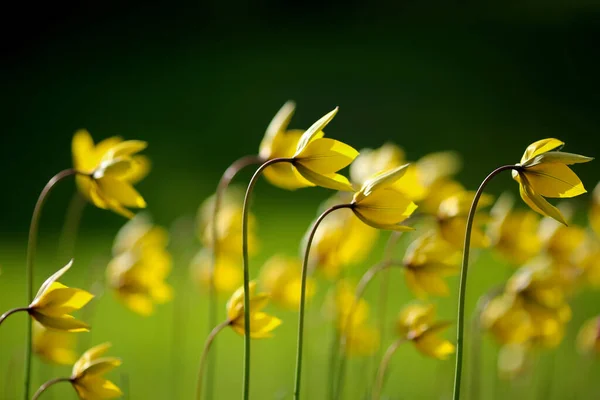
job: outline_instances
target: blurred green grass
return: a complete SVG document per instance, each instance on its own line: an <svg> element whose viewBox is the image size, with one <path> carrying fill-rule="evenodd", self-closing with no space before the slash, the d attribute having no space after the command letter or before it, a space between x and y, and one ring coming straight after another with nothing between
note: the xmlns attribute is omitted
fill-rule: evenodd
<svg viewBox="0 0 600 400"><path fill-rule="evenodd" d="M111 354L122 358L125 363L110 376L117 383L127 382L128 399L145 399L190 398L194 393L197 366L207 330L206 321L207 298L189 278L187 258L194 249L187 245L186 254L175 254L176 261L170 281L175 287L176 299L171 303L157 307L156 314L146 319L125 309L108 291L95 301L91 333L80 334L81 343L95 344L110 340L114 345ZM584 361L574 352L574 335L583 321L598 312L599 294L586 292L577 296L572 303L574 312L566 338L555 353L541 355L534 376L520 386L497 382L494 376L496 346L487 337L484 341L484 362L481 375L484 398L494 399L496 391L514 398L537 398L532 393L541 393L542 386L551 384L551 399L570 398L581 379L574 368ZM284 320L273 339L252 341L252 399L291 399L295 355L297 313L279 309L276 305L270 305L268 310ZM423 358L411 345L404 345L394 356L385 392L391 399L448 399L452 390L453 359L443 362ZM252 276L257 276L260 265L274 253L298 254L298 245L314 214L311 207L286 209L285 204L273 208L260 192L254 204L259 218L260 255L251 261ZM304 399L324 399L327 387L328 349L332 334L331 325L322 316L320 309L329 284L320 279L317 294L308 312ZM7 320L0 329L0 397L21 389L25 315L16 315ZM0 311L23 305L25 243L4 238L0 250L0 265L4 273L0 276ZM243 339L228 329L218 337L217 399L236 398L240 395ZM90 265L104 265L110 256L111 236L79 237L75 252L75 266L63 277L64 284L79 287L88 286ZM472 263L467 302L468 310L473 310L476 299L509 275L510 268L487 252L482 252ZM42 236L36 272L36 288L50 274L68 261L56 256L57 237ZM393 336L392 320L402 306L414 298L406 289L400 270L393 270L391 276L387 339L383 346L388 346ZM361 399L366 386L365 376L370 364L359 358L349 362L345 393L347 399ZM453 292L449 298L431 299L437 305L440 318L455 320L457 278L449 280ZM35 387L54 376L70 374L69 367L45 367L35 360L33 380ZM348 270L351 276L357 277L376 261L381 253L387 233L383 233L369 261ZM52 389L47 398L75 399L74 391L65 385ZM376 279L365 294L372 301L374 322L380 283ZM589 378L583 391L592 396L595 383ZM396 253L400 258L409 239L406 234ZM224 318L226 298L220 300L220 316ZM597 365L588 372L590 378L600 370ZM454 336L454 330L449 330L446 335L451 340ZM182 249L177 243L172 243L174 248Z"/></svg>

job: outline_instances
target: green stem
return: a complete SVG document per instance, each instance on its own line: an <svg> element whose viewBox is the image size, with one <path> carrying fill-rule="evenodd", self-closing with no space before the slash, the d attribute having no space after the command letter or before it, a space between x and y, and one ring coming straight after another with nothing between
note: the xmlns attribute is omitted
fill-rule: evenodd
<svg viewBox="0 0 600 400"><path fill-rule="evenodd" d="M4 321L4 320L8 318L11 315L15 313L24 311L28 311L30 309L27 307L20 307L22 308L18 308L12 309L6 312L0 316L0 326Z"/></svg>
<svg viewBox="0 0 600 400"><path fill-rule="evenodd" d="M334 205L323 212L314 223L307 238L306 246L303 260L301 280L301 284L300 301L298 323L297 345L296 364L294 394L294 399L296 400L300 399L301 380L302 362L302 358L304 326L305 300L306 294L306 283L308 271L308 265L311 245L318 227L325 217L334 211L340 209L353 207L349 204L341 204L339 205Z"/></svg>
<svg viewBox="0 0 600 400"><path fill-rule="evenodd" d="M215 194L211 225L212 245L212 258L209 273L209 294L208 317L208 335L210 335L212 329L217 323L218 307L217 294L215 288L214 273L218 260L218 217L224 193L232 181L239 172L245 168L252 165L259 164L264 161L258 156L254 155L250 155L241 158L233 162L225 171L219 181ZM214 385L217 357L216 345L210 355L210 359L208 363L206 386L206 398L209 400L213 399L214 389Z"/></svg>
<svg viewBox="0 0 600 400"><path fill-rule="evenodd" d="M478 202L487 183L495 176L501 172L506 170L517 169L518 167L514 165L505 165L494 170L483 180L474 197L468 214L465 235L462 265L461 269L459 289L457 328L456 357L455 376L454 381L453 400L459 400L460 396L462 372L463 346L464 324L464 317L468 264L471 233Z"/></svg>
<svg viewBox="0 0 600 400"><path fill-rule="evenodd" d="M71 379L62 377L63 378L56 378L49 381L45 383L41 386L39 388L36 392L32 398L32 400L37 400L41 395L43 393L50 387L58 383L63 382L71 382Z"/></svg>
<svg viewBox="0 0 600 400"><path fill-rule="evenodd" d="M218 333L228 326L231 325L231 321L226 320L213 328L207 338L200 360L197 379L196 398L198 400L202 399L202 388L204 373L207 357L210 351L212 344Z"/></svg>
<svg viewBox="0 0 600 400"><path fill-rule="evenodd" d="M385 375L390 362L391 358L402 343L407 340L404 338L399 338L393 343L388 348L383 358L379 367L377 375L372 394L372 400L377 400L380 398L383 387Z"/></svg>
<svg viewBox="0 0 600 400"><path fill-rule="evenodd" d="M289 158L276 158L264 162L255 172L250 181L244 198L242 220L242 241L243 269L244 305L244 357L243 380L243 400L249 400L250 380L250 312L249 273L248 238L248 226L250 203L253 190L259 178L265 169L271 165L284 162L293 163L293 159Z"/></svg>
<svg viewBox="0 0 600 400"><path fill-rule="evenodd" d="M34 263L37 245L37 239L41 214L44 205L50 193L56 184L66 178L80 173L74 169L67 169L60 172L51 178L43 189L36 203L32 217L29 233L27 254L26 271L27 277L26 282L27 301L29 305L33 300L33 291ZM27 318L26 342L25 363L24 396L24 400L29 400L31 372L32 344L32 322Z"/></svg>

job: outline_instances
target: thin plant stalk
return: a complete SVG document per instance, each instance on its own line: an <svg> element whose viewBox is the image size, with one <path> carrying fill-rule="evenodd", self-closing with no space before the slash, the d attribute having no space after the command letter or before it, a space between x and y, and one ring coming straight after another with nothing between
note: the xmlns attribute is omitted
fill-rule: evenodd
<svg viewBox="0 0 600 400"><path fill-rule="evenodd" d="M465 306L467 277L470 244L471 238L471 233L478 202L482 194L485 187L491 179L501 172L519 168L514 165L505 165L494 170L484 179L474 196L467 218L463 255L460 278L458 305L457 330L456 353L456 360L454 384L453 395L453 400L459 400L460 396L462 373L463 345L464 325L465 314L464 310Z"/></svg>
<svg viewBox="0 0 600 400"><path fill-rule="evenodd" d="M73 176L79 173L76 169L65 169L54 176L50 179L42 191L36 203L32 217L29 231L26 268L26 291L28 305L33 301L33 291L34 265L37 246L37 240L39 227L39 223L43 207L50 193L56 184L67 177ZM32 345L32 322L27 318L25 360L24 399L29 400L31 373Z"/></svg>
<svg viewBox="0 0 600 400"><path fill-rule="evenodd" d="M37 400L47 389L56 384L62 382L71 382L71 378L61 377L60 378L56 378L49 381L48 381L41 386L39 388L34 395L33 394L32 400Z"/></svg>
<svg viewBox="0 0 600 400"><path fill-rule="evenodd" d="M87 203L84 197L77 191L73 195L69 203L59 240L58 251L58 258L69 258L73 253L75 247L77 236L82 218L83 212Z"/></svg>
<svg viewBox="0 0 600 400"><path fill-rule="evenodd" d="M18 312L22 312L24 311L26 312L30 309L27 307L21 307L19 308L11 309L0 316L0 326L9 316Z"/></svg>
<svg viewBox="0 0 600 400"><path fill-rule="evenodd" d="M202 392L204 375L204 371L208 355L215 338L223 329L232 324L230 320L226 320L213 328L211 332L207 338L200 360L197 379L196 398L198 400L202 399Z"/></svg>
<svg viewBox="0 0 600 400"><path fill-rule="evenodd" d="M232 163L225 171L219 181L215 194L213 211L211 216L212 240L212 257L209 272L209 294L208 317L208 335L210 335L212 328L217 324L218 304L217 294L215 288L214 273L218 260L218 225L217 221L223 196L227 188L238 173L248 166L260 164L263 160L259 156L253 155L242 157ZM213 399L214 387L214 378L216 369L217 355L217 349L215 345L209 357L206 385L206 398L209 400Z"/></svg>
<svg viewBox="0 0 600 400"><path fill-rule="evenodd" d="M267 167L275 164L284 162L293 163L293 159L289 158L274 158L263 163L255 172L251 179L247 188L243 204L242 221L242 252L243 260L244 314L244 357L243 380L243 400L248 400L250 391L250 312L249 273L248 238L248 226L250 203L253 190L259 178Z"/></svg>
<svg viewBox="0 0 600 400"><path fill-rule="evenodd" d="M334 205L323 212L314 223L308 235L305 250L303 261L301 279L300 301L298 321L297 347L296 362L296 368L294 390L294 399L298 400L300 398L303 346L304 323L306 288L306 283L308 271L308 264L311 246L318 227L325 217L336 210L346 208L351 208L351 204L342 204L338 205Z"/></svg>
<svg viewBox="0 0 600 400"><path fill-rule="evenodd" d="M399 338L393 343L389 346L380 364L377 375L372 394L372 400L377 400L380 398L384 383L385 375L391 359L394 354L402 343L407 340L404 338Z"/></svg>

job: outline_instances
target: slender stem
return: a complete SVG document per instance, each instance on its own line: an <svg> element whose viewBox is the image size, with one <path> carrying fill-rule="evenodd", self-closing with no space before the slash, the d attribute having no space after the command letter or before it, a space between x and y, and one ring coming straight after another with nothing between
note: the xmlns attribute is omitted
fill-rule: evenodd
<svg viewBox="0 0 600 400"><path fill-rule="evenodd" d="M328 399L335 399L336 390L335 377L335 369L338 362L339 356L339 344L341 339L334 321L332 325L332 334L329 352L329 364L328 387Z"/></svg>
<svg viewBox="0 0 600 400"><path fill-rule="evenodd" d="M73 195L69 203L59 240L58 251L58 258L69 258L73 253L75 247L77 235L84 210L87 203L84 197L77 191Z"/></svg>
<svg viewBox="0 0 600 400"><path fill-rule="evenodd" d="M478 202L487 183L495 176L501 172L506 170L517 169L518 167L514 165L505 165L494 170L483 180L474 197L469 212L466 225L464 246L459 288L457 333L455 377L454 382L453 400L459 400L460 396L462 372L463 346L464 324L464 313L466 293L467 275L471 233Z"/></svg>
<svg viewBox="0 0 600 400"><path fill-rule="evenodd" d="M325 217L334 211L340 209L353 207L349 204L341 204L339 205L334 205L323 212L314 223L310 231L307 239L303 262L301 280L300 304L299 309L297 343L296 370L294 392L294 399L298 400L300 397L301 382L302 360L304 325L305 302L306 292L306 283L308 271L308 264L311 246L318 227Z"/></svg>
<svg viewBox="0 0 600 400"><path fill-rule="evenodd" d="M61 378L56 378L48 381L39 387L39 388L34 395L33 394L32 400L37 400L41 395L43 393L50 387L58 383L63 382L70 382L71 380L70 378L60 377Z"/></svg>
<svg viewBox="0 0 600 400"><path fill-rule="evenodd" d="M274 164L285 162L292 163L294 159L288 158L276 158L264 162L255 172L250 181L244 198L242 220L242 241L243 269L244 305L244 357L243 380L243 400L249 400L250 380L250 312L249 273L248 238L248 226L250 203L253 190L260 176L266 168Z"/></svg>
<svg viewBox="0 0 600 400"><path fill-rule="evenodd" d="M0 326L4 321L4 320L8 318L11 315L15 313L24 311L28 311L28 307L20 307L22 308L18 308L12 309L6 312L0 316Z"/></svg>
<svg viewBox="0 0 600 400"><path fill-rule="evenodd" d="M218 246L218 224L217 220L220 209L223 196L230 183L240 171L249 166L262 163L263 161L259 156L253 155L249 155L241 158L233 162L225 171L219 181L215 194L211 225L212 230L211 234L212 244L212 258L209 273L209 294L208 317L208 335L210 335L212 329L217 323L218 306L217 295L215 288L214 273L218 260L218 255L219 251ZM209 400L213 399L214 387L214 378L216 369L217 355L216 345L209 357L206 384L206 398Z"/></svg>
<svg viewBox="0 0 600 400"><path fill-rule="evenodd" d="M380 364L372 394L372 400L377 400L380 398L383 387L385 375L390 362L391 358L402 343L407 340L404 338L399 338L393 343L389 346Z"/></svg>
<svg viewBox="0 0 600 400"><path fill-rule="evenodd" d="M197 379L196 398L198 400L202 399L202 386L204 374L204 370L206 363L207 357L209 353L211 346L218 333L231 324L232 321L226 320L213 328L206 340L204 348L200 360Z"/></svg>
<svg viewBox="0 0 600 400"><path fill-rule="evenodd" d="M75 175L79 173L76 169L67 169L60 172L51 178L43 189L36 203L32 217L29 233L27 254L26 271L27 277L26 284L27 301L29 305L33 299L33 291L34 263L37 245L37 239L39 227L39 223L43 207L50 193L56 184L67 177ZM24 400L29 400L31 371L32 345L32 326L31 321L27 319L26 341L25 364L24 395Z"/></svg>

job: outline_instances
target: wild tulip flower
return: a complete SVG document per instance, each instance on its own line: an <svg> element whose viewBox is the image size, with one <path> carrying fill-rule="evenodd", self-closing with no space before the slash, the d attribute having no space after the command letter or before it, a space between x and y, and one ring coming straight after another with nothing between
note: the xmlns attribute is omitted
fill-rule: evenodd
<svg viewBox="0 0 600 400"><path fill-rule="evenodd" d="M440 236L449 243L458 249L464 248L463 238L467 229L467 219L470 206L476 193L466 191L451 196L443 201L440 205L437 214L437 225ZM471 246L478 248L489 247L490 241L482 227L489 219L489 215L480 211L475 216L474 222L475 228L472 233ZM492 197L484 194L481 198L478 209L492 204Z"/></svg>
<svg viewBox="0 0 600 400"><path fill-rule="evenodd" d="M215 291L220 294L231 295L240 285L243 279L242 272L242 267L238 258L230 255L224 254L218 257L216 264L212 265L212 255L210 250L206 249L202 249L194 257L191 262L190 266L192 277L203 288L210 289L211 281L214 286Z"/></svg>
<svg viewBox="0 0 600 400"><path fill-rule="evenodd" d="M78 359L75 351L76 345L76 339L74 334L61 331L53 330L46 328L39 323L34 321L33 332L33 352L44 361L48 363L64 365L71 365Z"/></svg>
<svg viewBox="0 0 600 400"><path fill-rule="evenodd" d="M600 356L600 316L596 316L584 322L578 333L576 342L578 351L584 355Z"/></svg>
<svg viewBox="0 0 600 400"><path fill-rule="evenodd" d="M361 149L358 156L350 166L350 175L352 182L358 185L363 185L365 181L380 173L384 173L407 163L404 150L392 142L388 142L376 149Z"/></svg>
<svg viewBox="0 0 600 400"><path fill-rule="evenodd" d="M465 191L465 188L459 183L451 179L440 179L433 182L430 186L426 196L418 202L420 213L433 216L437 215L439 208L443 201L455 195L457 195Z"/></svg>
<svg viewBox="0 0 600 400"><path fill-rule="evenodd" d="M262 266L259 278L261 285L270 295L270 299L288 309L297 310L300 302L301 276L301 263L298 259L279 255L274 255ZM313 279L309 279L307 282L306 292L307 298L311 298L314 294L315 290L315 283Z"/></svg>
<svg viewBox="0 0 600 400"><path fill-rule="evenodd" d="M482 326L491 333L497 342L504 345L527 343L534 334L533 320L524 307L522 301L516 295L503 293L497 296L490 301L483 310L481 317Z"/></svg>
<svg viewBox="0 0 600 400"><path fill-rule="evenodd" d="M265 293L255 293L256 289L256 282L252 281L249 286L250 290L250 337L256 339L272 337L272 331L281 324L281 320L262 311L268 303L269 299L269 294ZM244 300L243 302L244 293L243 286L233 293L226 306L227 312L227 318L232 329L237 333L243 336L245 320L244 313Z"/></svg>
<svg viewBox="0 0 600 400"><path fill-rule="evenodd" d="M97 207L104 209L109 209L127 218L132 218L134 214L127 208L146 208L146 203L141 195L133 188L133 184L146 175L149 169L147 159L136 154L148 147L146 142L137 140L121 141L115 138L104 141L95 146L90 134L85 129L76 132L73 138L72 147L74 167L78 174L76 178L80 193Z"/></svg>
<svg viewBox="0 0 600 400"><path fill-rule="evenodd" d="M113 255L118 255L130 251L143 251L149 248L155 248L166 249L169 243L169 233L162 227L153 224L150 217L145 214L138 214L124 225L118 232L113 243Z"/></svg>
<svg viewBox="0 0 600 400"><path fill-rule="evenodd" d="M587 238L587 234L584 228L574 225L566 226L551 218L547 217L542 220L539 229L539 234L543 248L548 255L557 263L568 263L580 250ZM570 212L561 211L566 221L570 219Z"/></svg>

